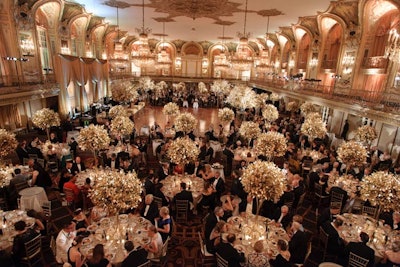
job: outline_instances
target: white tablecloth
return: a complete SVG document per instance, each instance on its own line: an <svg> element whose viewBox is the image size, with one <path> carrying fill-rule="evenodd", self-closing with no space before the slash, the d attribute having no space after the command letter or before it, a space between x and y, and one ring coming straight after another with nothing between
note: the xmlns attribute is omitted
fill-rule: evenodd
<svg viewBox="0 0 400 267"><path fill-rule="evenodd" d="M67 132L67 138L66 140L68 144L73 136L76 142L77 141L77 137L78 137L80 132L78 131L71 131Z"/></svg>
<svg viewBox="0 0 400 267"><path fill-rule="evenodd" d="M39 212L43 211L42 210L42 205L43 203L48 201L47 195L42 187L29 187L31 188L27 188L20 191L19 194L21 196L20 201L21 209L24 210L28 210L33 209Z"/></svg>
<svg viewBox="0 0 400 267"><path fill-rule="evenodd" d="M210 141L210 147L214 148L213 149L213 156L215 159L216 153L217 152L223 151L222 150L220 142L216 141Z"/></svg>

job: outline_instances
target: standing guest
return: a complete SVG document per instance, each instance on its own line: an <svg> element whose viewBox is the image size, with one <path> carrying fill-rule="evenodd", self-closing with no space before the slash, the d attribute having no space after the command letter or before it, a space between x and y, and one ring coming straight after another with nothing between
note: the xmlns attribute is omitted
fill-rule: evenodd
<svg viewBox="0 0 400 267"><path fill-rule="evenodd" d="M157 231L161 234L163 242L165 242L168 237L171 236L172 230L172 220L170 216L168 207L164 207L166 206L162 207L161 208L159 212L161 218L160 219L156 219L156 227Z"/></svg>
<svg viewBox="0 0 400 267"><path fill-rule="evenodd" d="M82 204L82 198L81 191L77 185L76 186L76 182L77 176L75 175L71 177L69 181L64 184L63 189L64 194L67 188L67 190L72 190L73 194L73 198L70 198L67 194L66 196L66 200L71 203L73 203L78 206Z"/></svg>
<svg viewBox="0 0 400 267"><path fill-rule="evenodd" d="M155 189L156 179L154 174L154 170L150 168L149 173L145 180L144 185L145 193L148 194L154 194Z"/></svg>
<svg viewBox="0 0 400 267"><path fill-rule="evenodd" d="M161 181L165 179L170 173L169 168L169 163L165 162L163 162L160 167L158 171L158 177L159 181Z"/></svg>
<svg viewBox="0 0 400 267"><path fill-rule="evenodd" d="M76 237L75 237L72 243L72 245L68 250L67 257L68 259L68 263L71 264L72 267L80 267L84 266L85 260L86 260L86 256L83 257L80 251L80 248L82 244L83 237L82 236L78 236Z"/></svg>
<svg viewBox="0 0 400 267"><path fill-rule="evenodd" d="M70 159L66 161L66 167L61 170L61 174L59 184L59 188L62 193L64 185L64 184L70 180L70 179L73 175L74 174L72 169L73 163L74 162Z"/></svg>
<svg viewBox="0 0 400 267"><path fill-rule="evenodd" d="M243 252L240 252L233 247L234 241L235 243L236 238L235 234L229 233L227 236L227 242L222 242L217 246L216 251L222 258L228 261L228 266L231 267L238 267L242 266L240 264L241 262L245 262L245 257Z"/></svg>
<svg viewBox="0 0 400 267"><path fill-rule="evenodd" d="M272 267L291 267L292 265L290 262L290 258L291 256L289 251L288 250L288 245L286 241L281 239L279 239L277 243L277 246L279 253L276 257L275 259L272 259L269 261Z"/></svg>
<svg viewBox="0 0 400 267"><path fill-rule="evenodd" d="M262 240L258 240L254 245L253 247L255 252L249 254L248 257L248 267L268 267L269 265L268 259L266 255L263 253L264 249L263 242Z"/></svg>
<svg viewBox="0 0 400 267"><path fill-rule="evenodd" d="M77 150L78 144L74 137L71 137L71 138L68 144L70 148L70 152L71 151L73 156L77 156Z"/></svg>
<svg viewBox="0 0 400 267"><path fill-rule="evenodd" d="M215 206L215 194L211 184L207 181L204 182L204 187L202 191L201 199L200 200L197 204L197 208L198 212L203 212L203 211L207 212L213 210Z"/></svg>
<svg viewBox="0 0 400 267"><path fill-rule="evenodd" d="M215 179L212 184L214 189L216 193L216 197L219 199L224 192L225 190L225 183L221 176L220 170L219 172L218 169L215 173Z"/></svg>
<svg viewBox="0 0 400 267"><path fill-rule="evenodd" d="M327 248L327 252L331 253L340 257L343 257L344 253L344 241L339 235L343 222L341 219L337 218L332 222L326 221L322 226L323 229L329 237L328 236Z"/></svg>
<svg viewBox="0 0 400 267"><path fill-rule="evenodd" d="M124 247L128 254L121 264L121 267L136 267L141 265L148 261L147 259L148 255L148 252L143 248L139 246L136 250L132 241L126 241L124 245Z"/></svg>
<svg viewBox="0 0 400 267"><path fill-rule="evenodd" d="M159 213L157 204L153 201L153 195L151 194L147 194L145 197L145 203L144 208L140 211L141 216L145 218L154 224L154 220L157 216L158 218Z"/></svg>
<svg viewBox="0 0 400 267"><path fill-rule="evenodd" d="M23 160L24 158L28 159L29 158L29 154L27 148L27 142L28 141L24 140L17 146L16 151L16 152L20 161L20 164L24 164Z"/></svg>
<svg viewBox="0 0 400 267"><path fill-rule="evenodd" d="M148 259L159 259L162 255L162 249L163 243L161 235L157 231L156 227L152 224L148 229L148 237L151 239L149 244L144 245L144 249L148 252Z"/></svg>
<svg viewBox="0 0 400 267"><path fill-rule="evenodd" d="M72 221L68 222L70 223L65 224L63 228L59 233L56 239L56 259L57 263L62 264L66 262L68 262L67 255L68 250L71 246L73 241L76 236L75 223Z"/></svg>
<svg viewBox="0 0 400 267"><path fill-rule="evenodd" d="M302 228L301 224L297 222L293 222L291 228L292 235L290 240L289 243L289 251L291 255L290 261L295 264L303 264L306 256L308 244L308 239L307 241L306 234L300 229Z"/></svg>
<svg viewBox="0 0 400 267"><path fill-rule="evenodd" d="M92 257L86 262L87 267L112 267L112 265L109 260L105 258L104 246L101 244L97 244L94 248Z"/></svg>
<svg viewBox="0 0 400 267"><path fill-rule="evenodd" d="M21 259L26 256L25 243L31 240L37 236L38 236L38 233L32 229L27 227L26 223L23 221L19 221L14 224L14 227L17 233L13 240L12 255L12 256L17 267L22 266L21 263Z"/></svg>
<svg viewBox="0 0 400 267"><path fill-rule="evenodd" d="M365 259L369 260L367 266L370 267L374 266L375 260L375 251L367 245L369 238L368 234L364 232L360 232L359 236L360 240L360 242L351 242L347 244L344 251L345 259L348 259L345 263L347 267L348 262L349 258L351 252L352 253Z"/></svg>

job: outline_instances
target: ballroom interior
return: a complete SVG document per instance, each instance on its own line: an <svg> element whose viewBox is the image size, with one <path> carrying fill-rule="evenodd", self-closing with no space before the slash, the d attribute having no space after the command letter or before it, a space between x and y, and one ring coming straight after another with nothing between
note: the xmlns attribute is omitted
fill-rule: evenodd
<svg viewBox="0 0 400 267"><path fill-rule="evenodd" d="M1 0L0 6L0 127L15 134L19 141L38 131L32 120L37 111L48 108L57 112L63 122L70 118L80 130L87 125L81 123L84 116L96 117L100 113L97 108L106 106L114 100L113 89L140 84L142 92L132 103L125 103L131 110L137 132L156 123L167 129L171 119L162 114L162 105L145 95L147 90L143 85L144 78L153 81L151 90L155 90L154 84L164 83L178 91L179 83L199 94L200 83L210 91L216 81L227 81L233 88L245 86L260 94L277 95L276 106L282 108L293 102L300 106L306 102L319 106L319 113L331 146L337 147L345 141L354 139L360 126L370 126L376 130L376 138L368 144L368 148L375 147L389 156L393 165L400 165L400 2L395 0L386 0L288 1L230 0L179 1L135 0ZM190 102L188 109L201 121L195 130L196 134L204 137L211 124L215 127L220 123L217 112L225 103L223 98L218 104L193 108ZM175 263L180 266L202 266L195 260ZM149 161L157 167L155 152ZM306 212L318 216L318 208ZM318 260L303 266L318 266ZM12 163L19 160L14 156ZM84 154L87 159L91 154Z"/></svg>

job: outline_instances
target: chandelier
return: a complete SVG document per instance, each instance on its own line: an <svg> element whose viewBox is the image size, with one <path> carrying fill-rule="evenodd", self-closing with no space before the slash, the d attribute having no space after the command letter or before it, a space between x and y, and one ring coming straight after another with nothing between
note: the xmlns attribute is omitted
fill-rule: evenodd
<svg viewBox="0 0 400 267"><path fill-rule="evenodd" d="M250 35L250 33L246 32L247 14L247 8L248 0L246 0L245 4L245 8L244 27L243 33L238 32L238 36L240 39L239 44L236 49L236 53L232 56L231 61L232 67L236 70L242 71L246 71L250 70L253 64L253 58L251 55L248 45L248 39Z"/></svg>
<svg viewBox="0 0 400 267"><path fill-rule="evenodd" d="M385 53L384 57L394 62L399 63L400 63L400 36L397 30L398 29L391 29L389 33L388 41L385 49Z"/></svg>
<svg viewBox="0 0 400 267"><path fill-rule="evenodd" d="M139 35L139 40L136 44L136 49L133 49L131 53L131 58L133 63L138 67L143 67L151 65L155 63L155 57L151 51L150 48L148 41L148 36L151 32L151 28L145 28L144 21L144 0L142 0L142 27L140 28L136 28L136 31Z"/></svg>
<svg viewBox="0 0 400 267"><path fill-rule="evenodd" d="M223 21L221 22L222 28L222 37L219 38L222 39L222 42L220 50L221 53L219 55L215 55L214 58L213 64L214 66L214 70L223 72L228 70L229 69L231 65L229 60L226 54L224 45L225 35L225 30L224 32L225 25L229 25L230 23L231 22Z"/></svg>
<svg viewBox="0 0 400 267"><path fill-rule="evenodd" d="M171 68L172 62L171 58L166 49L166 46L164 41L165 33L165 20L163 23L163 30L161 46L161 50L159 52L156 57L156 61L155 68L161 70L168 70Z"/></svg>
<svg viewBox="0 0 400 267"><path fill-rule="evenodd" d="M258 57L254 60L254 64L257 70L261 72L266 72L270 70L271 68L270 64L269 63L269 58L268 51L264 50L262 51L261 52L259 57Z"/></svg>

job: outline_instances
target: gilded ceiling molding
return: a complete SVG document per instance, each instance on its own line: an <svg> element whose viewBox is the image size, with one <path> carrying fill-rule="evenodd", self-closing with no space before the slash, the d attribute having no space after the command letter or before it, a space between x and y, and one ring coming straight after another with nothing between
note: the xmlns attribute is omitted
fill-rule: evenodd
<svg viewBox="0 0 400 267"><path fill-rule="evenodd" d="M196 55L200 57L202 57L204 54L203 48L200 44L196 42L191 41L189 42L185 42L182 46L181 50L181 54L182 56L189 55Z"/></svg>
<svg viewBox="0 0 400 267"><path fill-rule="evenodd" d="M61 15L61 11L63 10L64 2L65 1L57 0L41 0L43 1L38 1L31 7L32 13L36 15L39 10L39 9L47 16L47 20L50 28L56 29L58 25L58 19L59 19ZM52 5L58 5L58 14L55 12L56 8ZM53 8L48 8L48 6L53 6L51 7Z"/></svg>
<svg viewBox="0 0 400 267"><path fill-rule="evenodd" d="M351 24L359 25L358 14L358 1L335 1L330 4L328 10L324 13L328 13L336 15L341 18L345 21L347 26Z"/></svg>
<svg viewBox="0 0 400 267"><path fill-rule="evenodd" d="M298 24L308 30L311 34L312 39L315 39L319 37L320 35L320 34L317 16L308 16L304 17L299 17L299 19Z"/></svg>
<svg viewBox="0 0 400 267"><path fill-rule="evenodd" d="M28 3L26 3L22 5L17 5L19 4L14 5L14 19L16 23L17 28L20 30L28 31L33 29L35 24L35 22L32 11L29 7Z"/></svg>

